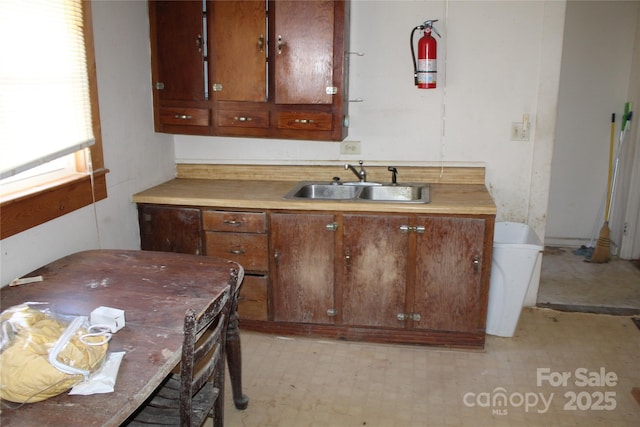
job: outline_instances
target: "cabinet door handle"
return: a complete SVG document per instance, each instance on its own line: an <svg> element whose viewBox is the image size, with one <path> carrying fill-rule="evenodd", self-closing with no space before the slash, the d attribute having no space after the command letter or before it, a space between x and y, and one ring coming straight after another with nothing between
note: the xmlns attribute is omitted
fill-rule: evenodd
<svg viewBox="0 0 640 427"><path fill-rule="evenodd" d="M327 310L327 316L331 317L335 317L337 314L337 310L332 308L328 309Z"/></svg>
<svg viewBox="0 0 640 427"><path fill-rule="evenodd" d="M346 268L349 269L351 268L351 262L350 249L348 248L346 248L345 253L344 259L345 259Z"/></svg>
<svg viewBox="0 0 640 427"><path fill-rule="evenodd" d="M338 224L335 222L331 222L333 223L326 224L325 228L329 231L337 231L338 227Z"/></svg>
<svg viewBox="0 0 640 427"><path fill-rule="evenodd" d="M477 273L479 270L480 259L478 255L476 255L473 260L474 270Z"/></svg>
<svg viewBox="0 0 640 427"><path fill-rule="evenodd" d="M420 234L422 234L426 231L425 226L417 226L401 225L399 228L402 233L406 233L413 232Z"/></svg>
<svg viewBox="0 0 640 427"><path fill-rule="evenodd" d="M397 316L397 320L399 321L403 321L407 320L408 316L406 314L402 313L398 313Z"/></svg>
<svg viewBox="0 0 640 427"><path fill-rule="evenodd" d="M294 122L298 124L313 124L314 122L314 120L310 119L295 119Z"/></svg>
<svg viewBox="0 0 640 427"><path fill-rule="evenodd" d="M202 35L199 34L196 39L196 47L198 51L198 52L202 52L203 44L203 40Z"/></svg>
<svg viewBox="0 0 640 427"><path fill-rule="evenodd" d="M240 116L236 116L235 115L234 120L241 122L247 122L252 121L252 118L250 117Z"/></svg>
<svg viewBox="0 0 640 427"><path fill-rule="evenodd" d="M229 253L237 255L241 255L245 254L245 250L244 250L241 248L237 249L233 249L229 250Z"/></svg>
<svg viewBox="0 0 640 427"><path fill-rule="evenodd" d="M258 39L258 47L260 52L264 52L264 36L265 35L261 34Z"/></svg>
<svg viewBox="0 0 640 427"><path fill-rule="evenodd" d="M277 46L278 54L282 54L282 49L286 46L286 42L284 41L283 40L281 35L278 35Z"/></svg>

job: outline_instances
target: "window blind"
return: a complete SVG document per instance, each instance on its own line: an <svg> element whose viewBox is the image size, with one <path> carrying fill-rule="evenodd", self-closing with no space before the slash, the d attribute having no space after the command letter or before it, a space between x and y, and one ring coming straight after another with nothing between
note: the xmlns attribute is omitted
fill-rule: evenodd
<svg viewBox="0 0 640 427"><path fill-rule="evenodd" d="M0 180L94 144L83 29L82 0L0 0Z"/></svg>

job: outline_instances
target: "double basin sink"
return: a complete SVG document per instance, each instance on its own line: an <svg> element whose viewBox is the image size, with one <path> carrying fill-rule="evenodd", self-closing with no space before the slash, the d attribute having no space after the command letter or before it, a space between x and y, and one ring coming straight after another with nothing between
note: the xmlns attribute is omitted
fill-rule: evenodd
<svg viewBox="0 0 640 427"><path fill-rule="evenodd" d="M429 184L423 183L399 183L351 182L342 183L336 182L300 182L286 195L284 199L309 200L321 200L367 202L410 203L430 203L430 197Z"/></svg>

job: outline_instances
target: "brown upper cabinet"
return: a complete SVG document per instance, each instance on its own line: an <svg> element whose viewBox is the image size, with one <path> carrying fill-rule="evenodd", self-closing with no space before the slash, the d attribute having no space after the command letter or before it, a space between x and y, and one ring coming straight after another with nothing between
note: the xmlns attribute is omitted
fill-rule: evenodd
<svg viewBox="0 0 640 427"><path fill-rule="evenodd" d="M338 141L347 137L348 113L347 79L350 0L328 0L292 1L279 0L215 1L150 1L149 7L155 128L159 132L182 134Z"/></svg>

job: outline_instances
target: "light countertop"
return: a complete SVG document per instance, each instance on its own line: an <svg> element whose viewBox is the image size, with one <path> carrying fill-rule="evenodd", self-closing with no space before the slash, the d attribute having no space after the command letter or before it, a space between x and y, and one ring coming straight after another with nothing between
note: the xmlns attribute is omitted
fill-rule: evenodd
<svg viewBox="0 0 640 427"><path fill-rule="evenodd" d="M324 210L362 212L383 212L437 214L496 215L496 206L484 184L462 184L434 183L430 184L431 201L427 204L336 200L292 200L283 198L297 183L292 181L258 180L176 178L167 182L133 195L133 202L140 203L191 206L239 209L320 211Z"/></svg>

